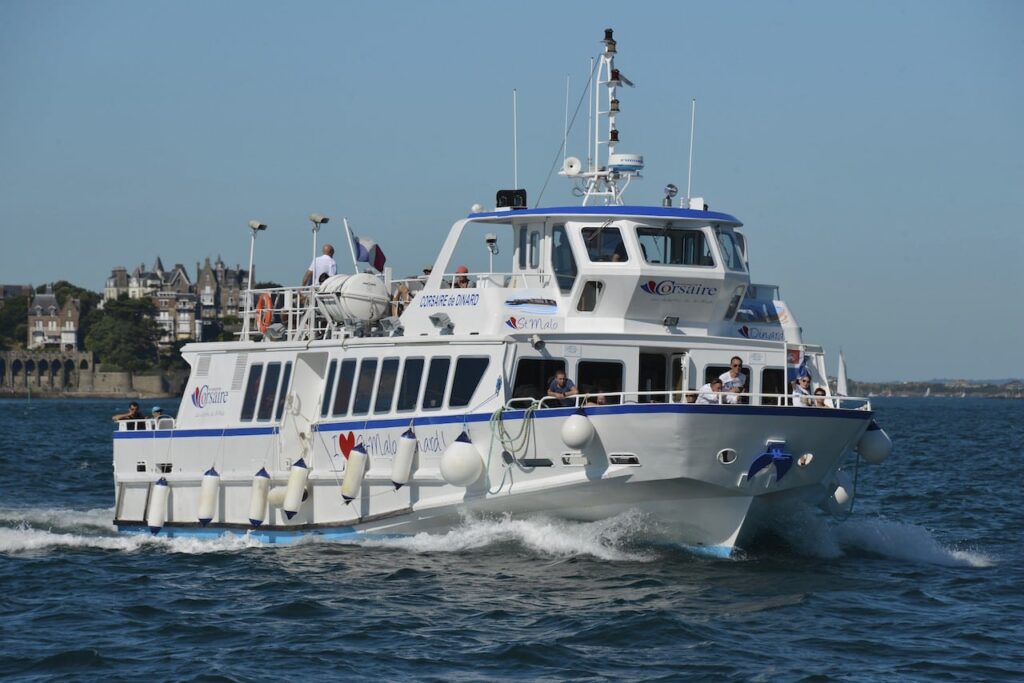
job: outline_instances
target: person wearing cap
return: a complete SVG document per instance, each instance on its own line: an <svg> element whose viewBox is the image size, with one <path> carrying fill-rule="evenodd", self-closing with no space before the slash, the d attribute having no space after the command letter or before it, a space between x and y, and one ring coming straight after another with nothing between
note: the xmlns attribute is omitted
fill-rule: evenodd
<svg viewBox="0 0 1024 683"><path fill-rule="evenodd" d="M721 392L723 383L721 377L714 377L711 381L700 388L696 404L721 404L721 396L719 392Z"/></svg>

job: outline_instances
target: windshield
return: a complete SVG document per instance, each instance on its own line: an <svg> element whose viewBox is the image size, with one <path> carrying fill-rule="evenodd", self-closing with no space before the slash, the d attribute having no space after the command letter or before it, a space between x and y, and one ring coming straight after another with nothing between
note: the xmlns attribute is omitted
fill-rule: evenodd
<svg viewBox="0 0 1024 683"><path fill-rule="evenodd" d="M673 227L637 227L637 236L646 262L651 264L697 266L714 267L714 260L704 232L698 229L671 228Z"/></svg>
<svg viewBox="0 0 1024 683"><path fill-rule="evenodd" d="M727 269L736 271L745 272L745 267L742 254L736 239L731 231L720 228L716 228L716 233L724 264Z"/></svg>

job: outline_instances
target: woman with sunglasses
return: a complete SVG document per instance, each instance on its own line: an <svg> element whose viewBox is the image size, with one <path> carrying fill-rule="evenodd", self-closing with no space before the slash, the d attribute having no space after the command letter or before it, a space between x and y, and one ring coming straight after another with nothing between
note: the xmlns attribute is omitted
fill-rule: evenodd
<svg viewBox="0 0 1024 683"><path fill-rule="evenodd" d="M792 405L797 406L810 406L814 403L811 398L810 385L811 387L809 375L802 375L793 383L792 401Z"/></svg>

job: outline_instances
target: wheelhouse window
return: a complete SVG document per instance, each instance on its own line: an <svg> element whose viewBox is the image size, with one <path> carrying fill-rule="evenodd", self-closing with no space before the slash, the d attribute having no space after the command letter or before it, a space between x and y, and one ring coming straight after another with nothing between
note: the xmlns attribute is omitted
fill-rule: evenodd
<svg viewBox="0 0 1024 683"><path fill-rule="evenodd" d="M546 396L548 386L558 370L565 370L565 361L558 359L520 359L517 365L512 394L513 398L526 398L541 399Z"/></svg>
<svg viewBox="0 0 1024 683"><path fill-rule="evenodd" d="M527 262L527 234L528 230L525 226L518 229L518 264L520 269L525 269Z"/></svg>
<svg viewBox="0 0 1024 683"><path fill-rule="evenodd" d="M567 232L564 226L558 225L553 228L552 235L552 269L555 274L560 290L565 294L571 290L575 281L577 273L577 267L572 251Z"/></svg>
<svg viewBox="0 0 1024 683"><path fill-rule="evenodd" d="M449 407L462 407L468 405L480 382L489 364L489 358L459 358L457 362L449 398Z"/></svg>
<svg viewBox="0 0 1024 683"><path fill-rule="evenodd" d="M649 227L637 227L637 236L646 262L651 264L668 265L700 266L709 267L714 266L714 259L704 234L701 230L677 228L666 226L661 228Z"/></svg>
<svg viewBox="0 0 1024 683"><path fill-rule="evenodd" d="M745 272L745 266L742 252L732 231L721 228L716 228L715 230L720 249L725 267L730 270Z"/></svg>
<svg viewBox="0 0 1024 683"><path fill-rule="evenodd" d="M599 281L587 281L582 288L581 292L577 305L577 310L581 312L591 312L595 310L600 300L603 289L603 283Z"/></svg>
<svg viewBox="0 0 1024 683"><path fill-rule="evenodd" d="M587 252L588 257L591 262L625 262L629 260L619 227L614 227L603 226L599 227L582 228L581 232Z"/></svg>
<svg viewBox="0 0 1024 683"><path fill-rule="evenodd" d="M595 402L597 394L618 394L622 391L623 363L615 361L580 361L577 366L578 380L578 389L580 393L594 395ZM606 396L604 400L609 404L615 404L620 403L621 397L617 396Z"/></svg>
<svg viewBox="0 0 1024 683"><path fill-rule="evenodd" d="M263 365L259 363L250 366L248 378L243 400L240 419L243 421L251 421L254 415L256 403L258 397L260 381L262 377Z"/></svg>
<svg viewBox="0 0 1024 683"><path fill-rule="evenodd" d="M423 358L410 358L405 361L399 392L397 411L409 411L415 409L421 383L425 362Z"/></svg>
<svg viewBox="0 0 1024 683"><path fill-rule="evenodd" d="M529 237L529 267L536 270L539 266L540 260L540 239L541 235L538 230L531 230Z"/></svg>
<svg viewBox="0 0 1024 683"><path fill-rule="evenodd" d="M342 362L340 371L332 409L332 415L337 416L346 415L349 410L354 381L356 362L354 359L347 359Z"/></svg>
<svg viewBox="0 0 1024 683"><path fill-rule="evenodd" d="M427 410L437 410L442 407L450 364L450 358L443 357L431 359L424 392L422 409Z"/></svg>

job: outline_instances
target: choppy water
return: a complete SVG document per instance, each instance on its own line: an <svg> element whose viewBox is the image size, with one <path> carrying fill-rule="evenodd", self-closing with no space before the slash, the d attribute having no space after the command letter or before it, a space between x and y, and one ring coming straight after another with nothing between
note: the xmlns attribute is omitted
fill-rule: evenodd
<svg viewBox="0 0 1024 683"><path fill-rule="evenodd" d="M876 404L879 420L895 440L895 455L882 466L863 469L854 517L841 525L805 510L779 522L779 533L735 560L714 560L644 541L649 521L635 514L592 525L546 520L471 519L447 535L352 544L307 541L294 546L265 546L232 537L211 541L116 536L111 528L110 415L123 407L115 402L0 400L0 587L0 677L13 680L567 680L887 680L1021 680L1024 667L1024 560L1020 498L1024 473L1024 403L975 399L884 399Z"/></svg>

